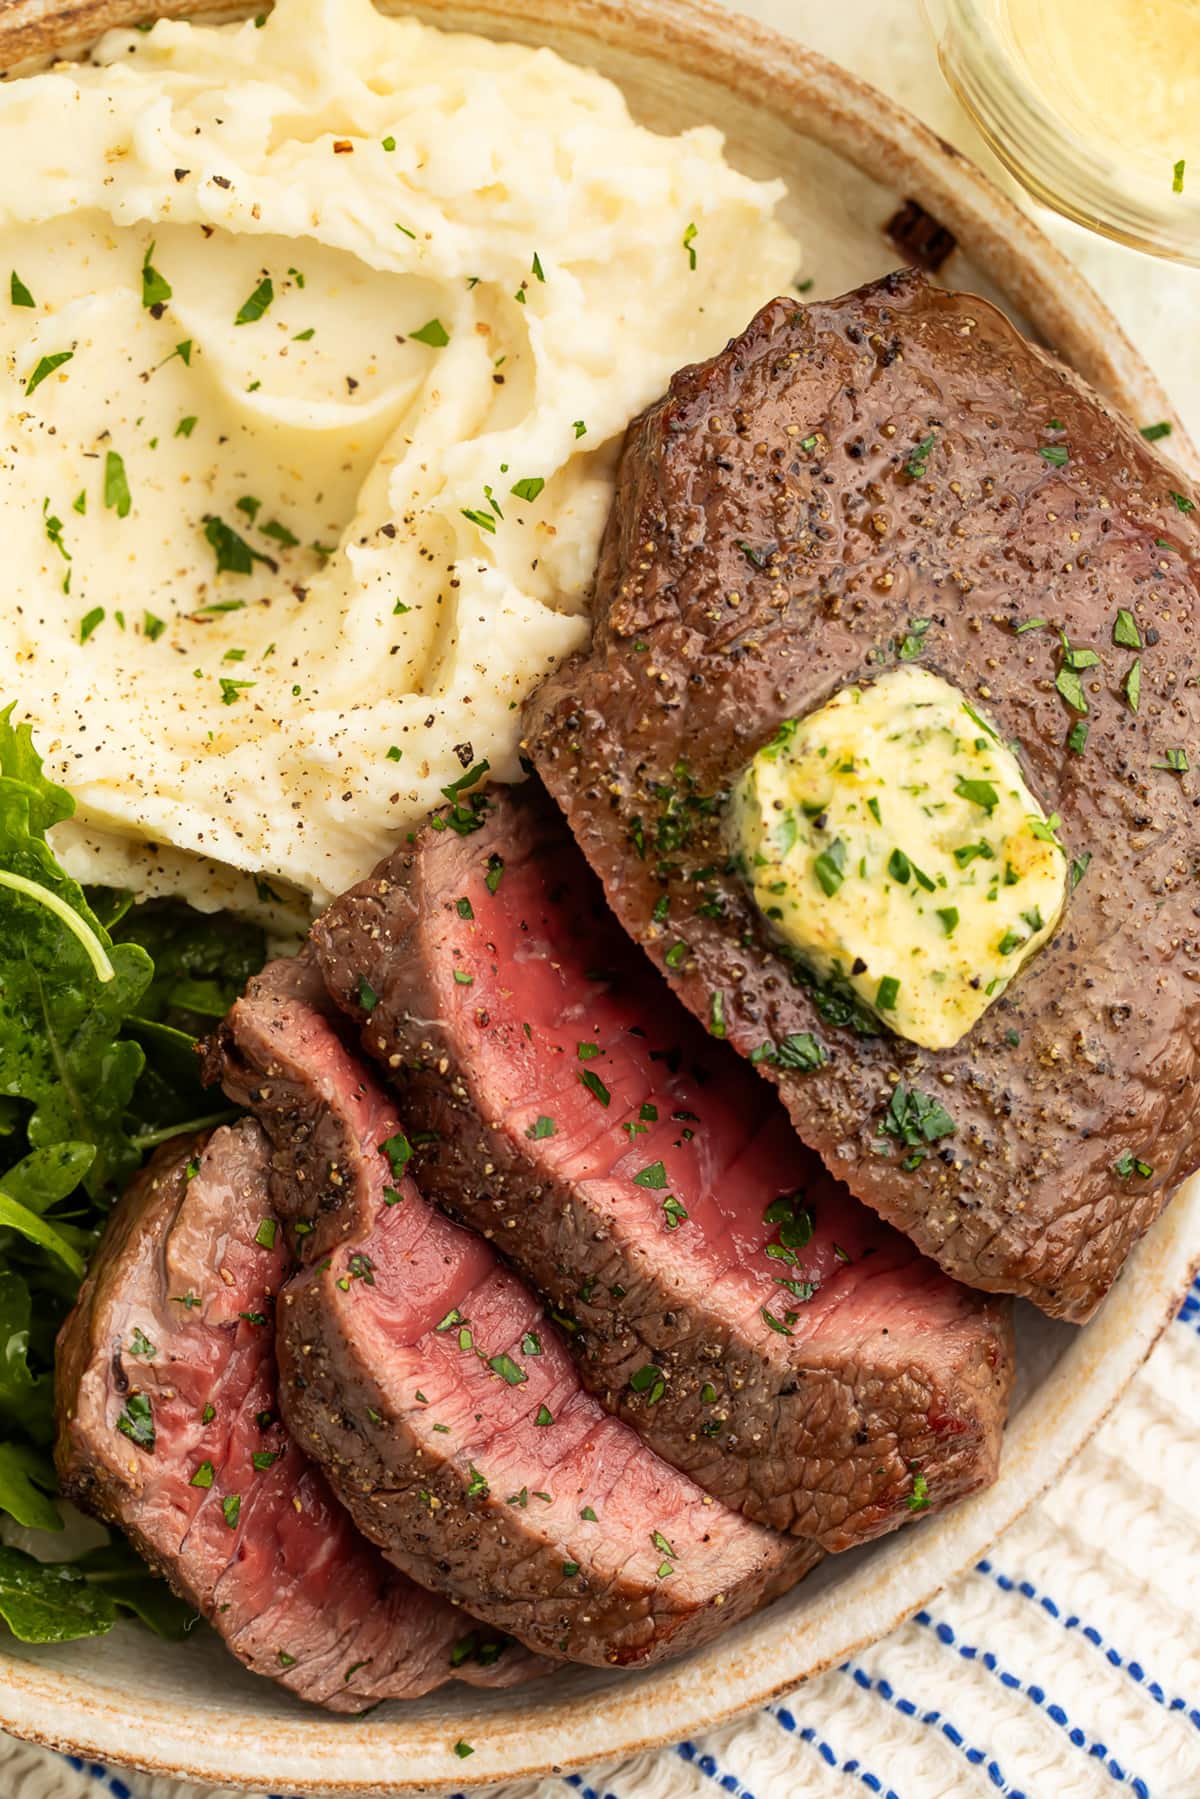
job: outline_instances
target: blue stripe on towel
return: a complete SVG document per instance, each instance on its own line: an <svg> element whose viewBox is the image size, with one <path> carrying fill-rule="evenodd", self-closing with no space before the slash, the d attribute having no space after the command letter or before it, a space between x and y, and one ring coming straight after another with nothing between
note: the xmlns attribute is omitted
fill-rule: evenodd
<svg viewBox="0 0 1200 1799"><path fill-rule="evenodd" d="M836 1752L812 1727L799 1725L792 1712L786 1706L770 1706L767 1711L785 1731L792 1733L815 1749L828 1766L856 1776L860 1782L881 1799L899 1799L899 1795L870 1770L864 1768L858 1758L852 1757L839 1762Z"/></svg>
<svg viewBox="0 0 1200 1799"><path fill-rule="evenodd" d="M897 1695L889 1682L883 1678L874 1678L852 1663L845 1663L839 1671L851 1677L862 1690L872 1692L903 1715L936 1730L961 1753L972 1766L982 1768L993 1786L1006 1799L1029 1799L1022 1790L1010 1787L998 1762L984 1750L968 1744L960 1731L936 1709L921 1711L914 1702Z"/></svg>
<svg viewBox="0 0 1200 1799"><path fill-rule="evenodd" d="M959 1642L950 1624L935 1622L927 1611L919 1611L914 1618L917 1623L932 1629L939 1643L954 1649L961 1658L977 1663L998 1679L1003 1686L1024 1696L1066 1734L1073 1745L1101 1764L1115 1781L1129 1785L1139 1799L1150 1799L1150 1789L1144 1781L1124 1769L1109 1753L1107 1746L1097 1740L1089 1741L1087 1734L1077 1726L1072 1726L1062 1706L1048 1700L1045 1690L1037 1683L1026 1684L1015 1675L1001 1668L994 1653Z"/></svg>
<svg viewBox="0 0 1200 1799"><path fill-rule="evenodd" d="M686 1762L692 1765L734 1799L755 1799L755 1795L741 1784L740 1780L733 1773L722 1770L715 1757L706 1752L701 1752L691 1740L676 1745L676 1753Z"/></svg>
<svg viewBox="0 0 1200 1799"><path fill-rule="evenodd" d="M1094 1626L1085 1623L1078 1614L1068 1612L1064 1617L1065 1608L1045 1594L1040 1594L1031 1581L1017 1580L1000 1572L989 1560L985 1559L976 1564L976 1572L991 1578L1002 1591L1015 1593L1039 1605L1042 1610L1061 1624L1064 1630L1075 1631L1094 1648L1102 1652L1110 1665L1123 1671L1138 1684L1141 1689L1159 1705L1173 1713L1183 1713L1195 1729L1200 1730L1200 1711L1180 1696L1168 1697L1159 1683L1148 1678L1140 1662L1124 1657L1115 1649L1105 1644L1104 1638Z"/></svg>

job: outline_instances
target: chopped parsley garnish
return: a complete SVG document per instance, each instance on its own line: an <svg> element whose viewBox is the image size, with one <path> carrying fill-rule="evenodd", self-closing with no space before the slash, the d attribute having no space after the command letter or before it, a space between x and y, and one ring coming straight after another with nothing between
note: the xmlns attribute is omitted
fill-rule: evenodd
<svg viewBox="0 0 1200 1799"><path fill-rule="evenodd" d="M259 1472L266 1472L279 1458L280 1452L260 1450L252 1452L252 1467Z"/></svg>
<svg viewBox="0 0 1200 1799"><path fill-rule="evenodd" d="M505 866L503 859L497 853L491 853L488 859L488 868L485 877L485 885L491 895L495 894L503 877Z"/></svg>
<svg viewBox="0 0 1200 1799"><path fill-rule="evenodd" d="M117 452L111 450L106 453L103 496L105 507L116 511L119 518L127 517L131 509L131 496L123 459Z"/></svg>
<svg viewBox="0 0 1200 1799"><path fill-rule="evenodd" d="M905 1169L912 1170L924 1160L929 1145L955 1132L957 1127L954 1120L938 1099L917 1089L897 1084L891 1095L878 1128L878 1134L894 1137L914 1152L901 1163Z"/></svg>
<svg viewBox="0 0 1200 1799"><path fill-rule="evenodd" d="M794 1334L789 1326L777 1318L765 1305L760 1308L763 1320L774 1332L790 1338Z"/></svg>
<svg viewBox="0 0 1200 1799"><path fill-rule="evenodd" d="M908 1509L911 1513L918 1513L928 1508L930 1503L927 1480L924 1474L917 1472L913 1479L912 1489L905 1502Z"/></svg>
<svg viewBox="0 0 1200 1799"><path fill-rule="evenodd" d="M210 514L205 517L205 538L215 552L218 573L227 572L241 574L252 574L255 562L262 562L274 572L278 566L274 559L253 549L238 533L216 516Z"/></svg>
<svg viewBox="0 0 1200 1799"><path fill-rule="evenodd" d="M138 1447L149 1453L154 1453L156 1438L151 1402L145 1394L135 1393L130 1395L117 1420L117 1430L125 1435Z"/></svg>
<svg viewBox="0 0 1200 1799"><path fill-rule="evenodd" d="M587 427L584 420L580 419L573 422L573 429L576 440L587 434Z"/></svg>
<svg viewBox="0 0 1200 1799"><path fill-rule="evenodd" d="M1131 666L1126 676L1123 689L1129 708L1135 713L1139 710L1142 667L1141 659L1137 657Z"/></svg>
<svg viewBox="0 0 1200 1799"><path fill-rule="evenodd" d="M594 1071L585 1070L580 1072L579 1078L582 1083L604 1107L609 1107L611 1100L611 1095L609 1090Z"/></svg>
<svg viewBox="0 0 1200 1799"><path fill-rule="evenodd" d="M529 502L535 501L544 489L545 481L542 477L527 477L518 481L511 487L510 491L514 496Z"/></svg>
<svg viewBox="0 0 1200 1799"><path fill-rule="evenodd" d="M1172 192L1176 194L1182 194L1184 190L1186 159L1181 158L1174 163L1172 179Z"/></svg>
<svg viewBox="0 0 1200 1799"><path fill-rule="evenodd" d="M879 982L875 999L876 1008L880 1010L890 1010L895 1009L900 988L900 980L891 976L884 976Z"/></svg>
<svg viewBox="0 0 1200 1799"><path fill-rule="evenodd" d="M271 1218L264 1218L259 1224L256 1231L254 1240L257 1245L271 1251L275 1246L277 1234L277 1222Z"/></svg>
<svg viewBox="0 0 1200 1799"><path fill-rule="evenodd" d="M541 1427L546 1427L554 1424L553 1415L545 1404L541 1404L538 1409L537 1413L534 1420L535 1425Z"/></svg>
<svg viewBox="0 0 1200 1799"><path fill-rule="evenodd" d="M265 276L239 309L235 317L235 325L240 326L261 319L272 303L274 298L273 282L269 276Z"/></svg>
<svg viewBox="0 0 1200 1799"><path fill-rule="evenodd" d="M1069 452L1065 446L1061 445L1041 446L1038 452L1041 458L1054 467L1062 467L1069 461Z"/></svg>
<svg viewBox="0 0 1200 1799"><path fill-rule="evenodd" d="M645 1396L648 1405L656 1404L664 1396L666 1389L665 1378L660 1368L653 1364L648 1364L635 1371L629 1380L630 1391Z"/></svg>
<svg viewBox="0 0 1200 1799"><path fill-rule="evenodd" d="M1090 710L1080 677L1076 670L1065 662L1056 674L1055 687L1061 696L1073 710L1085 714Z"/></svg>
<svg viewBox="0 0 1200 1799"><path fill-rule="evenodd" d="M514 1386L524 1383L528 1378L526 1372L508 1355L503 1353L489 1359L488 1366L508 1384Z"/></svg>
<svg viewBox="0 0 1200 1799"><path fill-rule="evenodd" d="M152 260L156 244L152 240L145 254L142 269L142 305L146 310L162 305L171 298L173 290L169 282L153 266Z"/></svg>
<svg viewBox="0 0 1200 1799"><path fill-rule="evenodd" d="M529 1140L542 1140L556 1134L556 1126L554 1120L547 1116L541 1114L531 1126L527 1127L525 1134Z"/></svg>
<svg viewBox="0 0 1200 1799"><path fill-rule="evenodd" d="M913 661L922 653L925 638L932 621L924 618L910 619L907 632L901 641L897 653L901 661Z"/></svg>
<svg viewBox="0 0 1200 1799"><path fill-rule="evenodd" d="M1171 748L1166 751L1164 760L1153 763L1152 767L1176 773L1184 773L1188 771L1190 766L1188 755L1183 748Z"/></svg>
<svg viewBox="0 0 1200 1799"><path fill-rule="evenodd" d="M1179 513L1187 514L1195 509L1195 502L1181 493L1171 489L1169 496Z"/></svg>
<svg viewBox="0 0 1200 1799"><path fill-rule="evenodd" d="M1169 422L1161 421L1141 428L1141 435L1148 441L1154 442L1161 440L1172 434L1172 426Z"/></svg>
<svg viewBox="0 0 1200 1799"><path fill-rule="evenodd" d="M647 1166L633 1177L634 1183L641 1187L656 1190L664 1189L667 1184L667 1176L663 1162L659 1160Z"/></svg>
<svg viewBox="0 0 1200 1799"><path fill-rule="evenodd" d="M453 1746L453 1753L460 1759L465 1759L474 1753L474 1749L471 1744L460 1738Z"/></svg>
<svg viewBox="0 0 1200 1799"><path fill-rule="evenodd" d="M453 978L455 983L460 985L467 986L474 984L474 976L460 968L453 969Z"/></svg>
<svg viewBox="0 0 1200 1799"><path fill-rule="evenodd" d="M222 705L229 706L235 704L242 692L257 685L255 681L241 681L226 677L219 677L219 685Z"/></svg>
<svg viewBox="0 0 1200 1799"><path fill-rule="evenodd" d="M1113 1167L1115 1173L1123 1179L1135 1173L1139 1178L1150 1179L1154 1172L1153 1166L1128 1152L1126 1152L1114 1162Z"/></svg>
<svg viewBox="0 0 1200 1799"><path fill-rule="evenodd" d="M834 897L843 883L846 858L846 848L842 838L836 838L827 850L822 852L815 857L813 865L814 875L827 897Z"/></svg>
<svg viewBox="0 0 1200 1799"><path fill-rule="evenodd" d="M698 234L696 224L692 221L685 229L682 240L682 244L688 256L690 270L694 272L697 267L697 253L694 246Z"/></svg>
<svg viewBox="0 0 1200 1799"><path fill-rule="evenodd" d="M387 1158L393 1177L398 1180L402 1178L404 1170L412 1155L412 1146L408 1138L403 1133L397 1133L379 1145L380 1152Z"/></svg>
<svg viewBox="0 0 1200 1799"><path fill-rule="evenodd" d="M106 614L104 608L98 606L89 610L81 620L80 629L80 644L86 643L97 628L104 621Z"/></svg>
<svg viewBox="0 0 1200 1799"><path fill-rule="evenodd" d="M1019 635L1029 631L1038 630L1044 628L1048 621L1040 616L1029 620L1020 622L1013 621L1013 629L1015 634Z"/></svg>
<svg viewBox="0 0 1200 1799"><path fill-rule="evenodd" d="M669 1195L663 1202L663 1211L667 1229L672 1231L678 1228L680 1224L687 1221L689 1216L688 1211L674 1195Z"/></svg>
<svg viewBox="0 0 1200 1799"><path fill-rule="evenodd" d="M488 1480L473 1464L469 1464L470 1479L466 1491L467 1497L486 1497L490 1491L490 1486Z"/></svg>
<svg viewBox="0 0 1200 1799"><path fill-rule="evenodd" d="M42 382L58 368L73 358L75 351L69 350L41 357L28 379L25 389L26 396L31 395Z"/></svg>
<svg viewBox="0 0 1200 1799"><path fill-rule="evenodd" d="M1083 754L1086 746L1090 727L1083 719L1076 721L1072 726L1067 737L1067 748L1075 754Z"/></svg>
<svg viewBox="0 0 1200 1799"><path fill-rule="evenodd" d="M1115 645L1136 649L1142 648L1142 639L1134 616L1128 609L1122 608L1118 610L1112 631L1112 640Z"/></svg>
<svg viewBox="0 0 1200 1799"><path fill-rule="evenodd" d="M952 935L960 920L960 914L958 908L953 907L937 908L936 915L941 920L946 936Z"/></svg>
<svg viewBox="0 0 1200 1799"><path fill-rule="evenodd" d="M995 786L990 781L959 776L955 785L955 793L970 803L978 806L990 815L996 808L999 798Z"/></svg>
<svg viewBox="0 0 1200 1799"><path fill-rule="evenodd" d="M449 335L441 321L436 317L431 319L419 329L407 334L411 339L430 347L446 347L450 341Z"/></svg>
<svg viewBox="0 0 1200 1799"><path fill-rule="evenodd" d="M214 1468L211 1460L204 1460L198 1465L189 1482L190 1486L200 1489L209 1489L213 1486L214 1474Z"/></svg>
<svg viewBox="0 0 1200 1799"><path fill-rule="evenodd" d="M358 1003L365 1012L369 1014L374 1010L378 1003L379 997L365 976L360 974L357 981L357 995Z"/></svg>
<svg viewBox="0 0 1200 1799"><path fill-rule="evenodd" d="M916 445L909 455L904 465L904 472L911 480L916 481L923 479L927 472L928 459L935 445L935 434L931 432Z"/></svg>

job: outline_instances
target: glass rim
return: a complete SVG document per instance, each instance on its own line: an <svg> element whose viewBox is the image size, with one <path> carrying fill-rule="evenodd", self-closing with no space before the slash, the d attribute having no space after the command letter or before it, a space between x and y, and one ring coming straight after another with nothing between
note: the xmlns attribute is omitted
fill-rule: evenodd
<svg viewBox="0 0 1200 1799"><path fill-rule="evenodd" d="M980 0L923 0L943 75L1000 162L1036 199L1075 222L1130 247L1181 262L1200 264L1200 167L1194 173L1192 191L1173 192L1167 167L1162 186L1120 164L1102 142L1087 137L1048 108Z"/></svg>

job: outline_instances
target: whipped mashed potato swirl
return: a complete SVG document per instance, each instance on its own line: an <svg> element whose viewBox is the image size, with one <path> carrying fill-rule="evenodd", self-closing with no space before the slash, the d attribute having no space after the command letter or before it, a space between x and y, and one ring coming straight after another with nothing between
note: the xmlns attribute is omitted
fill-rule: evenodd
<svg viewBox="0 0 1200 1799"><path fill-rule="evenodd" d="M469 765L488 760L494 779L516 777L519 705L536 681L586 637L589 589L621 431L682 363L709 354L798 273L799 249L773 217L782 190L732 171L714 129L661 137L634 123L615 85L546 51L445 34L355 0L284 0L266 20L214 27L172 22L107 35L86 64L63 64L0 87L0 229L1 510L5 536L0 697L33 721L51 773L75 791L80 811L57 845L77 876L214 904L290 890L318 903L364 873Z"/></svg>

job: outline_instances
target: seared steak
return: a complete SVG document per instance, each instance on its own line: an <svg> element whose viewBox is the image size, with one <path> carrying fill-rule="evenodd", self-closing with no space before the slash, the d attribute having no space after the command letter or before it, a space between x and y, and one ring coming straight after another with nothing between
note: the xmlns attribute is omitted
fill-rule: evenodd
<svg viewBox="0 0 1200 1799"><path fill-rule="evenodd" d="M141 1172L117 1208L59 1341L57 1367L59 1434L56 1457L65 1490L83 1505L125 1529L137 1548L211 1624L246 1666L333 1710L355 1712L384 1698L416 1697L455 1677L490 1686L529 1677L539 1665L505 1640L405 1579L358 1535L319 1474L292 1443L278 1418L272 1312L285 1254L266 1194L267 1146L259 1127L246 1120L204 1138L172 1139Z"/></svg>
<svg viewBox="0 0 1200 1799"><path fill-rule="evenodd" d="M661 1455L726 1504L836 1551L897 1526L928 1506L940 1508L994 1478L1012 1369L1008 1305L964 1290L850 1196L799 1143L777 1098L728 1050L708 1040L617 925L555 808L535 786L497 793L471 833L431 830L324 915L312 935L331 992L361 1024L363 1042L399 1082L421 1190L489 1237L564 1316L584 1383Z"/></svg>
<svg viewBox="0 0 1200 1799"><path fill-rule="evenodd" d="M820 1551L743 1521L662 1461L585 1393L558 1333L536 1301L480 1238L452 1224L423 1201L405 1170L411 1150L393 1103L340 1038L312 992L303 996L304 963L267 970L232 1011L220 1038L229 1054L229 1091L247 1097L291 1166L294 1195L288 1211L319 1217L308 1265L284 1290L279 1327L282 1403L290 1430L323 1467L358 1524L401 1568L539 1650L594 1664L647 1665L707 1640L808 1571Z"/></svg>
<svg viewBox="0 0 1200 1799"><path fill-rule="evenodd" d="M1070 372L1037 351L983 300L937 291L911 271L826 304L771 303L721 356L676 375L667 396L631 427L598 574L594 644L554 674L529 703L528 748L626 928L666 971L681 999L777 1083L801 1134L850 1187L953 1274L980 1288L1024 1294L1054 1316L1088 1318L1176 1182L1197 1165L1200 1136L1200 949L1196 859L1200 528L1192 489ZM729 861L722 816L730 785L784 721L803 718L841 689L911 659L951 680L1017 744L1028 783L1059 827L1076 885L1057 933L956 1047L934 1052L896 1038L783 958ZM792 1068L781 1048L795 1032L817 1035L828 1059L812 1071Z"/></svg>

